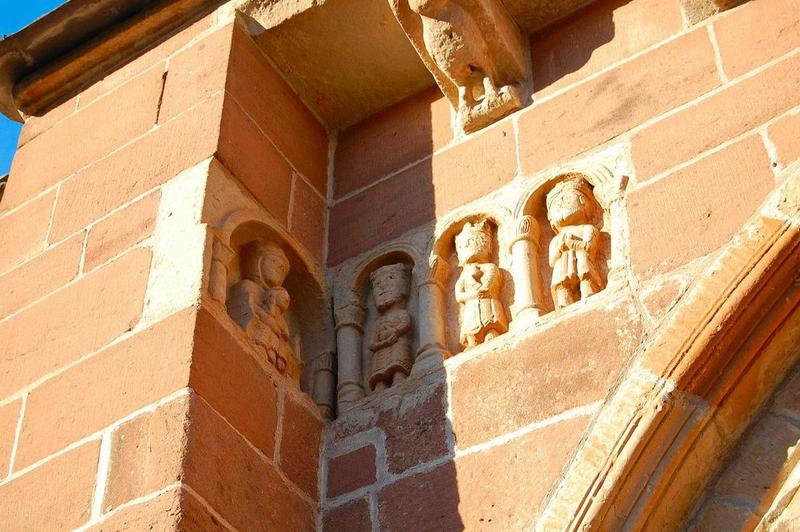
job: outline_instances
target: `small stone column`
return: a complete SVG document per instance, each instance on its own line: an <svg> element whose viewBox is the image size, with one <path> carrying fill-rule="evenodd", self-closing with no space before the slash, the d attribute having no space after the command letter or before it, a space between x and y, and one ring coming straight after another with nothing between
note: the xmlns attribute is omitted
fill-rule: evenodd
<svg viewBox="0 0 800 532"><path fill-rule="evenodd" d="M225 304L227 297L227 289L228 269L232 259L235 254L230 248L216 237L213 237L212 260L209 275L209 283L208 290L212 299L221 303Z"/></svg>
<svg viewBox="0 0 800 532"><path fill-rule="evenodd" d="M523 324L528 320L539 317L543 312L542 304L543 298L541 274L537 258L540 245L540 230L537 222L531 215L524 215L518 220L516 235L511 244L512 262L512 271L515 287L514 321L516 326Z"/></svg>
<svg viewBox="0 0 800 532"><path fill-rule="evenodd" d="M449 266L445 260L438 256L434 256L430 261L424 280L418 286L418 324L420 349L418 349L412 373L420 373L441 365L444 359L448 358L450 354L445 347L446 340L444 316L445 312L445 284L449 274Z"/></svg>
<svg viewBox="0 0 800 532"><path fill-rule="evenodd" d="M311 364L313 379L312 397L321 410L326 419L332 419L334 414L335 408L336 367L334 354L331 352L324 352L313 360Z"/></svg>
<svg viewBox="0 0 800 532"><path fill-rule="evenodd" d="M356 294L352 294L351 299L345 306L335 309L338 364L338 375L337 402L340 411L364 397L365 393L362 383L362 347L364 327L365 309Z"/></svg>

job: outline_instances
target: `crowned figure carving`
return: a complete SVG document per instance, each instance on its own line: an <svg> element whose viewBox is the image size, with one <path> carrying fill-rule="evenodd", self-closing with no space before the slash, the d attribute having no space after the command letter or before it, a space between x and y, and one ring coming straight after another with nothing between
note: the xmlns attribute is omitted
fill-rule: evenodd
<svg viewBox="0 0 800 532"><path fill-rule="evenodd" d="M241 252L241 280L232 287L228 300L228 312L264 354L268 362L280 372L298 380L303 365L299 361L299 340L292 338L286 317L291 301L288 291L282 286L290 269L290 263L282 248L273 243L256 241L244 246Z"/></svg>
<svg viewBox="0 0 800 532"><path fill-rule="evenodd" d="M412 322L411 315L406 309L410 286L410 267L402 262L380 267L371 273L370 278L374 302L379 314L375 322L369 344L369 349L373 352L369 383L370 389L379 391L403 381L410 374L414 360L410 336Z"/></svg>
<svg viewBox="0 0 800 532"><path fill-rule="evenodd" d="M547 216L555 235L549 246L549 263L553 270L551 285L552 295L556 309L560 309L578 301L585 299L601 290L604 285L598 265L597 257L601 244L600 230L593 222L600 207L595 199L589 183L582 177L576 177L558 183L548 194L546 198Z"/></svg>
<svg viewBox="0 0 800 532"><path fill-rule="evenodd" d="M455 298L462 308L461 317L460 342L467 350L508 331L508 320L500 296L503 284L503 278L499 267L491 261L493 239L491 229L486 220L475 223L467 222L455 239L456 252L462 271L455 285Z"/></svg>
<svg viewBox="0 0 800 532"><path fill-rule="evenodd" d="M471 132L487 125L522 106L527 73L524 41L518 28L499 0L389 0L395 15L423 61L452 105L458 110L465 130Z"/></svg>

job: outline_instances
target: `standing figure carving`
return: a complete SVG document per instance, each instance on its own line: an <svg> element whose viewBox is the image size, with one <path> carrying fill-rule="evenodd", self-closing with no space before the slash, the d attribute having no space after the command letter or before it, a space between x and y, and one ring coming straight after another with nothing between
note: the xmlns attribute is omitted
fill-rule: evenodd
<svg viewBox="0 0 800 532"><path fill-rule="evenodd" d="M456 252L462 271L455 285L455 294L457 302L462 306L460 336L460 342L467 350L508 331L508 321L500 297L503 284L503 278L498 266L491 261L492 249L492 234L488 223L484 220L473 224L468 221L455 239Z"/></svg>
<svg viewBox="0 0 800 532"><path fill-rule="evenodd" d="M585 299L601 290L604 284L599 270L597 257L601 244L600 230L592 223L599 208L588 182L582 176L559 182L547 195L546 202L548 219L555 234L549 248L549 263L553 270L551 286L552 295L556 309L561 309L575 302Z"/></svg>
<svg viewBox="0 0 800 532"><path fill-rule="evenodd" d="M422 59L445 94L459 111L465 130L469 132L485 126L523 105L523 88L527 73L523 40L517 27L499 0L389 0L395 15Z"/></svg>
<svg viewBox="0 0 800 532"><path fill-rule="evenodd" d="M232 287L228 303L228 312L239 325L246 331L253 342L263 351L266 358L279 372L297 379L302 369L298 361L299 353L299 346L292 338L285 316L289 308L291 299L287 290L282 286L290 269L289 261L284 251L278 246L270 242L265 243L256 241L243 247L241 257L241 280Z"/></svg>
<svg viewBox="0 0 800 532"><path fill-rule="evenodd" d="M379 315L375 322L368 349L373 352L369 383L370 389L379 391L403 381L410 374L413 363L413 354L410 336L412 319L405 307L409 296L410 282L410 271L406 264L398 263L380 267L370 274L373 298Z"/></svg>

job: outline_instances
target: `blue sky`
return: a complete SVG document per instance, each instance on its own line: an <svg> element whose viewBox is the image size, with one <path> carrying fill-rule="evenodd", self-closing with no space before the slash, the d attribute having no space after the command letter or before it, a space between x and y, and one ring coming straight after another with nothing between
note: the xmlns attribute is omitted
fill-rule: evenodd
<svg viewBox="0 0 800 532"><path fill-rule="evenodd" d="M0 34L11 35L65 2L65 0L5 0L0 8ZM20 125L0 115L0 175L7 174L15 151L20 129Z"/></svg>

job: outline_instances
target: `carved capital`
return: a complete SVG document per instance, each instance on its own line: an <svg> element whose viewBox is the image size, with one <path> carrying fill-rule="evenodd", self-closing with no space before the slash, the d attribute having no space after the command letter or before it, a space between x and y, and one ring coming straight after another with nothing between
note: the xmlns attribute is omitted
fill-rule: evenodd
<svg viewBox="0 0 800 532"><path fill-rule="evenodd" d="M335 370L335 357L333 352L324 352L315 358L311 363L311 371L315 374L322 372L329 372L333 373Z"/></svg>
<svg viewBox="0 0 800 532"><path fill-rule="evenodd" d="M540 242L540 237L541 231L538 223L534 217L529 215L525 215L517 220L516 231L513 239L511 243L512 248L517 241L530 241L538 247Z"/></svg>
<svg viewBox="0 0 800 532"><path fill-rule="evenodd" d="M423 280L419 283L419 287L421 287L429 284L433 284L443 288L448 278L450 271L450 267L446 260L436 254L429 259L428 267Z"/></svg>
<svg viewBox="0 0 800 532"><path fill-rule="evenodd" d="M347 327L351 327L363 332L363 324L365 317L365 308L357 296L353 294L349 302L342 306L335 309L334 312L337 332L340 328Z"/></svg>

